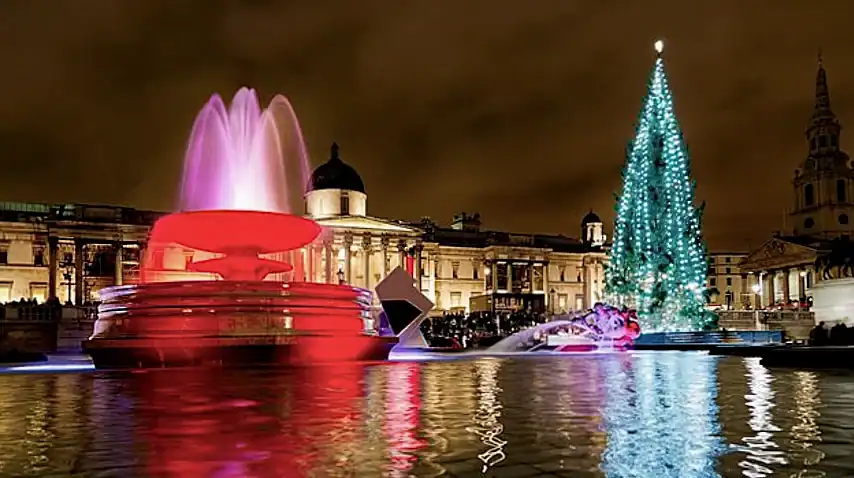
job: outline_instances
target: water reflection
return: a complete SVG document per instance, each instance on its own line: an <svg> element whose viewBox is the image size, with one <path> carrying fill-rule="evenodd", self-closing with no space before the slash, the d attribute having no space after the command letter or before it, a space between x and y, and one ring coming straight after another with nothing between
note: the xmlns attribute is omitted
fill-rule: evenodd
<svg viewBox="0 0 854 478"><path fill-rule="evenodd" d="M717 359L699 354L649 354L637 353L518 360L512 359L320 367L298 370L189 371L183 370L125 374L0 375L0 476L45 477L153 476L157 477L450 476L686 477L736 476L833 477L854 476L853 376L767 369L755 361L731 358ZM724 432L732 446L725 447Z"/></svg>
<svg viewBox="0 0 854 478"><path fill-rule="evenodd" d="M812 372L799 371L794 373L795 383L794 398L795 406L793 412L795 420L792 425L790 434L792 438L790 442L792 449L790 454L792 461L801 468L797 476L802 477L808 476L815 477L825 476L825 473L814 469L826 455L815 446L821 442L821 431L818 424L820 414L818 410L821 406L819 383L817 375Z"/></svg>
<svg viewBox="0 0 854 478"><path fill-rule="evenodd" d="M608 477L708 477L719 476L716 468L717 458L723 449L723 441L720 437L717 419L716 361L708 356L675 354L637 354L630 362L622 363L615 361L608 362L607 397L603 413L608 434L608 443L602 458L602 469Z"/></svg>
<svg viewBox="0 0 854 478"><path fill-rule="evenodd" d="M499 398L499 394L502 390L498 384L498 373L501 367L501 360L482 360L477 362L476 370L478 384L477 388L478 398L477 410L473 418L474 426L466 427L467 431L478 436L487 449L477 456L483 463L481 472L486 473L489 468L494 466L506 459L504 447L508 443L501 436L504 431L504 426L501 421L501 411L503 407Z"/></svg>
<svg viewBox="0 0 854 478"><path fill-rule="evenodd" d="M390 457L390 477L407 476L417 459L417 452L425 446L424 442L418 435L418 430L420 423L420 370L417 364L405 362L388 365L385 369L388 377L387 386L387 401L386 410L387 418L385 423Z"/></svg>
<svg viewBox="0 0 854 478"><path fill-rule="evenodd" d="M733 449L745 453L745 458L738 464L743 470L743 475L749 478L763 478L772 475L775 471L775 465L785 466L787 463L784 452L774 440L775 434L781 429L774 425L772 411L774 407L775 393L772 386L774 380L767 368L761 365L759 358L746 358L745 363L747 373L749 392L744 398L750 413L748 424L754 435L743 437L742 444L734 444Z"/></svg>

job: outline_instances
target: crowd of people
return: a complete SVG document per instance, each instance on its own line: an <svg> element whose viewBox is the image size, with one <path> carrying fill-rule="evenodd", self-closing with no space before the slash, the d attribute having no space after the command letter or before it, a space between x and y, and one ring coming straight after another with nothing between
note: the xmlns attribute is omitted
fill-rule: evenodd
<svg viewBox="0 0 854 478"><path fill-rule="evenodd" d="M828 329L825 322L821 322L811 330L809 340L810 345L854 345L854 327L847 327L844 323L840 322L834 325Z"/></svg>
<svg viewBox="0 0 854 478"><path fill-rule="evenodd" d="M445 313L444 315L430 318L421 323L421 331L430 346L435 347L457 349L479 348L491 346L501 339L519 331L544 322L548 320L546 314L524 311L502 312Z"/></svg>

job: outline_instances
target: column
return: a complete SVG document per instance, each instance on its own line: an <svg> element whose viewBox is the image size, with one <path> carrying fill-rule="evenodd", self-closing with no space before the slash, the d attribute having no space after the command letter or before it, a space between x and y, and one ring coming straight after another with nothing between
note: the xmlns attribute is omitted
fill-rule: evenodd
<svg viewBox="0 0 854 478"><path fill-rule="evenodd" d="M592 283L589 272L589 266L586 259L582 259L582 269L583 291L584 302L582 305L584 309L588 309L592 307L593 304L589 303L592 292ZM575 307L574 303L567 306L571 309ZM575 301L574 297L572 300Z"/></svg>
<svg viewBox="0 0 854 478"><path fill-rule="evenodd" d="M324 240L323 245L325 260L324 275L325 283L329 284L333 284L332 273L332 258L333 244L331 240Z"/></svg>
<svg viewBox="0 0 854 478"><path fill-rule="evenodd" d="M123 270L124 266L123 259L123 242L118 242L114 245L115 251L115 271L114 284L118 286L123 284Z"/></svg>
<svg viewBox="0 0 854 478"><path fill-rule="evenodd" d="M509 260L506 264L507 273L506 274L507 277L505 287L508 292L513 292L513 283L512 264Z"/></svg>
<svg viewBox="0 0 854 478"><path fill-rule="evenodd" d="M415 271L417 290L420 292L422 289L422 266L421 261L422 257L423 245L418 242L415 247Z"/></svg>
<svg viewBox="0 0 854 478"><path fill-rule="evenodd" d="M543 290L545 295L545 299L546 311L552 310L549 308L551 300L552 300L549 285L549 262L545 261L543 264Z"/></svg>
<svg viewBox="0 0 854 478"><path fill-rule="evenodd" d="M774 285L774 278L775 272L771 271L765 271L763 277L763 306L768 307L772 306L774 303L775 294Z"/></svg>
<svg viewBox="0 0 854 478"><path fill-rule="evenodd" d="M85 247L83 241L80 239L75 239L75 250L74 252L75 268L74 301L76 306L81 306L83 302L83 271L84 263L83 258Z"/></svg>
<svg viewBox="0 0 854 478"><path fill-rule="evenodd" d="M307 282L316 282L315 273L315 252L314 245L315 244L311 243L306 246L306 258Z"/></svg>
<svg viewBox="0 0 854 478"><path fill-rule="evenodd" d="M748 282L749 275L742 272L741 277L741 292L739 296L735 305L737 310L745 310L745 299L749 297L750 292L749 291L750 286Z"/></svg>
<svg viewBox="0 0 854 478"><path fill-rule="evenodd" d="M348 232L344 234L344 240L343 245L345 253L345 259L344 272L345 282L352 285L352 252L353 238L351 233Z"/></svg>
<svg viewBox="0 0 854 478"><path fill-rule="evenodd" d="M782 283L783 303L788 304L790 297L790 269L784 269L782 273Z"/></svg>
<svg viewBox="0 0 854 478"><path fill-rule="evenodd" d="M49 281L48 298L53 299L57 298L57 276L58 254L58 238L54 237L48 237L48 251L49 273Z"/></svg>
<svg viewBox="0 0 854 478"><path fill-rule="evenodd" d="M389 241L389 237L384 234L381 238L382 267L382 277L384 278L389 274L388 265L388 257Z"/></svg>
<svg viewBox="0 0 854 478"><path fill-rule="evenodd" d="M405 240L400 240L397 245L398 249L398 256L399 266L405 270L406 266L406 244Z"/></svg>
<svg viewBox="0 0 854 478"><path fill-rule="evenodd" d="M805 290L806 274L806 270L802 268L798 268L798 278L797 276L798 283L798 297L799 303L803 301L806 297Z"/></svg>
<svg viewBox="0 0 854 478"><path fill-rule="evenodd" d="M365 289L370 289L371 285L371 261L373 249L372 238L371 233L365 233L362 238L363 263L364 285Z"/></svg>

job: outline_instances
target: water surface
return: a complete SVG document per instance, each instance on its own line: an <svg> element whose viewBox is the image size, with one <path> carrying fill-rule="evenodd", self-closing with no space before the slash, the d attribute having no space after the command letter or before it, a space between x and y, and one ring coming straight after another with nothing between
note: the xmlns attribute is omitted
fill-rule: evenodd
<svg viewBox="0 0 854 478"><path fill-rule="evenodd" d="M718 358L692 353L637 353L626 354L350 365L293 370L224 371L166 370L136 373L0 374L0 476L91 477L487 476L646 477L854 477L854 375L766 369L756 359Z"/></svg>

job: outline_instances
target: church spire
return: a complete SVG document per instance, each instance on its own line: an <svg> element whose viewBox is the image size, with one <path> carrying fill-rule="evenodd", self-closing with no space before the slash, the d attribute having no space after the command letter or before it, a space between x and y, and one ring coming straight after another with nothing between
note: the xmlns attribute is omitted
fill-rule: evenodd
<svg viewBox="0 0 854 478"><path fill-rule="evenodd" d="M819 50L818 57L818 69L816 78L815 103L813 114L811 120L811 129L821 125L836 121L836 116L831 110L829 90L827 80L827 75L823 65L823 60L821 50Z"/></svg>

